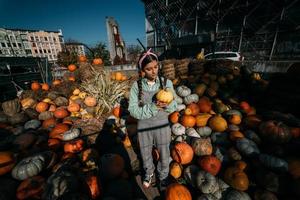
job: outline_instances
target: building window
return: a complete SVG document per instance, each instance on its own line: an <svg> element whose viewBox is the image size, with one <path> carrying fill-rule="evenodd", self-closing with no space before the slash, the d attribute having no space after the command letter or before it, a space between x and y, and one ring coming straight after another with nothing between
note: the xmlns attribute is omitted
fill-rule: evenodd
<svg viewBox="0 0 300 200"><path fill-rule="evenodd" d="M49 59L53 59L53 56L51 55L49 55Z"/></svg>
<svg viewBox="0 0 300 200"><path fill-rule="evenodd" d="M45 49L42 51L45 53L47 53L47 50Z"/></svg>
<svg viewBox="0 0 300 200"><path fill-rule="evenodd" d="M0 54L2 54L2 50L0 50Z"/></svg>
<svg viewBox="0 0 300 200"><path fill-rule="evenodd" d="M38 50L36 49L34 50L37 55L38 51Z"/></svg>
<svg viewBox="0 0 300 200"><path fill-rule="evenodd" d="M50 49L48 49L48 53L51 53Z"/></svg>
<svg viewBox="0 0 300 200"><path fill-rule="evenodd" d="M26 54L31 54L31 50L25 50ZM34 53L37 53L37 50L35 50L36 52Z"/></svg>
<svg viewBox="0 0 300 200"><path fill-rule="evenodd" d="M39 52L41 54L44 52L40 49Z"/></svg>
<svg viewBox="0 0 300 200"><path fill-rule="evenodd" d="M53 36L53 41L56 42L56 38L54 37Z"/></svg>
<svg viewBox="0 0 300 200"><path fill-rule="evenodd" d="M6 43L1 43L2 48L3 47L6 47Z"/></svg>
<svg viewBox="0 0 300 200"><path fill-rule="evenodd" d="M17 44L15 43L13 43L13 47L17 47Z"/></svg>
<svg viewBox="0 0 300 200"><path fill-rule="evenodd" d="M40 41L38 36L35 36L36 41Z"/></svg>
<svg viewBox="0 0 300 200"><path fill-rule="evenodd" d="M18 47L20 47L21 49L22 45L21 43L20 43L18 43Z"/></svg>
<svg viewBox="0 0 300 200"><path fill-rule="evenodd" d="M34 39L34 37L33 36L30 37L31 39L32 42Z"/></svg>
<svg viewBox="0 0 300 200"><path fill-rule="evenodd" d="M44 37L45 41L48 41L48 38L46 37Z"/></svg>
<svg viewBox="0 0 300 200"><path fill-rule="evenodd" d="M32 47L36 47L36 43L32 43Z"/></svg>
<svg viewBox="0 0 300 200"><path fill-rule="evenodd" d="M7 43L7 47L11 47L11 44L9 43Z"/></svg>

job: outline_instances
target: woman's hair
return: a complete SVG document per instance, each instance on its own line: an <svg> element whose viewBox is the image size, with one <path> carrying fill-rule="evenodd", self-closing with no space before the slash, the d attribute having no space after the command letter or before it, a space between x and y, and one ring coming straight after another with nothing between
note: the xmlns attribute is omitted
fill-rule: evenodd
<svg viewBox="0 0 300 200"><path fill-rule="evenodd" d="M145 66L151 62L156 60L158 63L158 59L157 55L151 52L151 47L148 51L144 51L140 56L138 62L139 78L137 82L138 86L138 96L139 106L143 106L142 100L142 79L141 72L144 68ZM159 68L158 72L158 76L160 83L160 87L162 90L163 86L161 78L161 73Z"/></svg>

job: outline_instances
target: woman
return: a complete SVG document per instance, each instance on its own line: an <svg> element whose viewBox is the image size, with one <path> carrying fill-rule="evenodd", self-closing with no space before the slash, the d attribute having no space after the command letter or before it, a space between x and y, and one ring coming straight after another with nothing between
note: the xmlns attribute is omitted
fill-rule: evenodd
<svg viewBox="0 0 300 200"><path fill-rule="evenodd" d="M152 149L154 144L159 152L159 159L157 167L158 175L160 182L160 189L163 190L168 182L170 152L169 147L171 140L171 131L168 119L168 115L176 110L177 104L174 99L169 105L155 100L155 96L158 91L163 88L170 88L175 97L175 94L172 82L164 78L159 75L159 65L157 56L149 50L140 56L138 65L140 72L144 73L144 77L141 77L141 73L139 80L134 83L130 91L129 105L128 109L131 115L138 120L138 137L145 175L143 179L143 185L146 189L150 186L153 179L155 169L152 158Z"/></svg>

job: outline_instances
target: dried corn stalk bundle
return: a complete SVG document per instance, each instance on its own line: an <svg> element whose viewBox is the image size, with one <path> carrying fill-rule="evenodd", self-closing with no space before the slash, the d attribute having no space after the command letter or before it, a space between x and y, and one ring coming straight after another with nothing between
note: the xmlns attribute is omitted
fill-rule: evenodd
<svg viewBox="0 0 300 200"><path fill-rule="evenodd" d="M74 89L78 88L79 84L77 82L69 81L64 81L59 85L55 86L50 90L54 92L60 96L68 97L72 95L72 93L74 90Z"/></svg>
<svg viewBox="0 0 300 200"><path fill-rule="evenodd" d="M112 80L109 72L107 71L98 72L93 70L92 72L93 74L92 78L89 79L82 82L80 87L90 95L97 99L97 107L95 115L97 119L98 118L102 117L108 113L110 113L116 103L118 103L128 90L130 86L129 81L120 81Z"/></svg>
<svg viewBox="0 0 300 200"><path fill-rule="evenodd" d="M84 63L80 64L78 71L79 71L79 76L80 80L84 81L89 79L92 78L93 78L94 74L93 76L93 71L99 72L99 73L103 71L104 69L103 65L92 65L88 63Z"/></svg>

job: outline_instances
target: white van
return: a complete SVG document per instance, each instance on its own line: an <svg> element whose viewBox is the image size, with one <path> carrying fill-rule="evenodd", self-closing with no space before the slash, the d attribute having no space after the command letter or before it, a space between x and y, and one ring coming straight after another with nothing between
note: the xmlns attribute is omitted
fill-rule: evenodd
<svg viewBox="0 0 300 200"><path fill-rule="evenodd" d="M207 60L222 59L234 60L232 61L238 61L242 62L244 59L244 58L241 54L237 52L225 51L217 51L219 52L209 53L207 54L203 57Z"/></svg>

